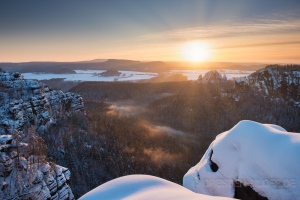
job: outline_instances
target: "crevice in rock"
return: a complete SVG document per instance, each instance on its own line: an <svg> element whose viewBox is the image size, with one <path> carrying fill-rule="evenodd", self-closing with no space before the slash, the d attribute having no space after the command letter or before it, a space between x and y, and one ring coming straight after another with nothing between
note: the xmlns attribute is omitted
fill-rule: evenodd
<svg viewBox="0 0 300 200"><path fill-rule="evenodd" d="M217 164L212 161L213 150L212 149L210 156L209 161L210 159L210 167L213 172L217 172L219 168Z"/></svg>
<svg viewBox="0 0 300 200"><path fill-rule="evenodd" d="M255 191L251 186L245 186L241 183L239 181L235 181L237 182L234 182L234 187L235 191L234 198L240 199L243 200L268 200L268 198L263 196L262 196Z"/></svg>

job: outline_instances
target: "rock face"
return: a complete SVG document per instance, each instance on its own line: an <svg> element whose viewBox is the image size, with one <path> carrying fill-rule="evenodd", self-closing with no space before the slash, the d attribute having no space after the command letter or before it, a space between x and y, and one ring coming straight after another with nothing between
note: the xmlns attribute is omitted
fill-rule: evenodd
<svg viewBox="0 0 300 200"><path fill-rule="evenodd" d="M246 120L240 122L230 130L220 134L216 138L209 147L199 163L188 171L184 177L183 181L183 185L194 192L211 195L218 196L234 197L240 199L297 199L300 194L300 172L298 168L300 161L299 155L300 151L300 133L295 133L287 132L279 126L267 124L262 124Z"/></svg>
<svg viewBox="0 0 300 200"><path fill-rule="evenodd" d="M278 65L270 65L246 77L238 78L236 80L236 85L239 87L244 87L248 86L256 88L268 96L275 97L281 97L288 100L292 99L294 101L300 101L300 65L288 65L284 66Z"/></svg>
<svg viewBox="0 0 300 200"><path fill-rule="evenodd" d="M43 133L51 124L55 123L56 119L61 115L67 114L74 111L84 111L84 106L83 101L80 95L68 92L64 93L61 91L51 89L35 80L26 80L18 73L0 73L0 100L1 104L0 109L0 123L1 127L0 131L0 135L4 134L8 134L15 130L21 131L25 123L30 123L36 127L39 133Z"/></svg>
<svg viewBox="0 0 300 200"><path fill-rule="evenodd" d="M25 143L18 143L14 140L13 140L11 135L0 135L0 150L1 148L0 157L0 199L49 199L53 200L66 199L75 199L71 190L68 184L67 184L70 178L70 171L66 168L51 163L51 165L37 156L30 156L23 151L29 146Z"/></svg>
<svg viewBox="0 0 300 200"><path fill-rule="evenodd" d="M222 75L218 72L219 71L214 70L207 72L202 78L202 76L201 74L198 78L198 81L204 83L220 83L227 80L227 79L225 75L222 78Z"/></svg>
<svg viewBox="0 0 300 200"><path fill-rule="evenodd" d="M25 80L20 73L8 73L0 72L0 170L0 199L20 198L21 199L73 199L74 197L68 183L70 176L70 171L66 168L54 164L46 161L43 141L39 135L46 134L48 129L63 115L67 115L77 111L84 112L84 105L81 96L73 93L64 93L61 91L51 89L35 80ZM28 126L32 127L31 131L28 131Z"/></svg>

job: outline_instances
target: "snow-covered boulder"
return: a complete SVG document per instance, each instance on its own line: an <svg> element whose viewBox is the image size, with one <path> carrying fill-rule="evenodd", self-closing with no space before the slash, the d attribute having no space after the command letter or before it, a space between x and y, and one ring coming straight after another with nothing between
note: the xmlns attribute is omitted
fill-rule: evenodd
<svg viewBox="0 0 300 200"><path fill-rule="evenodd" d="M219 199L225 200L230 198L218 197L213 197L205 195L195 193L179 185L163 179L157 177L146 175L130 175L115 179L97 187L80 198L80 200L90 200L111 199L144 200L164 199L165 200L171 199L174 200L178 199L179 200L187 199L192 200L199 200L203 199L207 200L210 199L214 200Z"/></svg>
<svg viewBox="0 0 300 200"><path fill-rule="evenodd" d="M183 182L183 186L195 192L210 195L233 197L245 199L249 198L254 199L265 197L269 199L298 199L300 195L300 134L288 132L279 126L254 122L245 120L240 122L230 130L220 134L216 138L209 147L205 154L197 165L191 168L184 177Z"/></svg>

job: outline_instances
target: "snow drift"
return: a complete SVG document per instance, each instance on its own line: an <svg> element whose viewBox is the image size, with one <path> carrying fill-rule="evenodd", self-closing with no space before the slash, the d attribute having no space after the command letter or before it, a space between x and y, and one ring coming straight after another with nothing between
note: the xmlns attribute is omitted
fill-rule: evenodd
<svg viewBox="0 0 300 200"><path fill-rule="evenodd" d="M183 182L183 186L195 192L210 195L242 198L237 195L237 191L245 187L251 188L255 192L261 197L266 197L269 199L297 199L300 195L300 134L288 132L279 126L267 124L262 124L251 121L241 121L230 130L220 134L216 138L209 147L205 154L197 165L191 168L184 177Z"/></svg>
<svg viewBox="0 0 300 200"><path fill-rule="evenodd" d="M214 200L216 199L220 199L224 200L229 198L219 197L213 197L205 195L195 193L179 185L163 179L157 177L146 175L131 175L115 179L104 184L100 186L89 192L80 198L80 200L88 200L111 199L143 200L150 199L148 200L158 199L162 199L183 200L181 199L198 200L204 199L206 200L210 199Z"/></svg>

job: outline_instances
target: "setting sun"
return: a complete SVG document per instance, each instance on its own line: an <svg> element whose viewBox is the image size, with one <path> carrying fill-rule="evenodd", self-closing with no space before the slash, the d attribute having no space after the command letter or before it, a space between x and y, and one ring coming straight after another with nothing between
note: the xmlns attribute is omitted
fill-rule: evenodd
<svg viewBox="0 0 300 200"><path fill-rule="evenodd" d="M211 53L209 49L205 44L198 42L191 42L184 45L182 51L182 55L185 60L193 62L200 62L208 60L208 57L209 59Z"/></svg>

